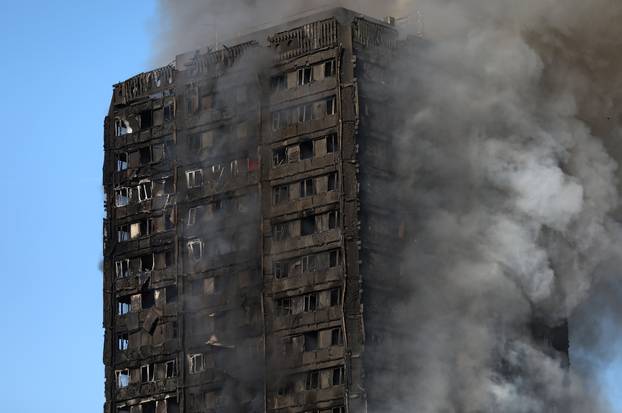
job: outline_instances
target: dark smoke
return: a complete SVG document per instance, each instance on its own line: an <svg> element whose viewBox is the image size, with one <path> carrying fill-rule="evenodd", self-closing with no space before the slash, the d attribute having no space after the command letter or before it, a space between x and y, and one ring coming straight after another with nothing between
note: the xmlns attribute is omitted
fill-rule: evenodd
<svg viewBox="0 0 622 413"><path fill-rule="evenodd" d="M165 30L159 38L158 58L216 43L266 23L279 23L290 15L324 5L343 5L371 15L424 16L405 20L404 34L421 32L423 19L427 44L396 62L395 94L403 111L393 153L401 176L392 189L410 210L413 236L402 264L413 294L397 309L394 323L405 336L390 343L392 353L401 356L410 374L377 376L376 383L395 400L382 411L435 413L472 412L611 412L599 390L598 371L617 355L621 292L616 276L621 263L619 170L615 159L621 159L619 102L622 62L619 52L622 41L622 3L614 0L436 0L379 2L265 1L224 0L160 1ZM532 340L524 328L536 313L552 326L570 317L571 339L571 366Z"/></svg>

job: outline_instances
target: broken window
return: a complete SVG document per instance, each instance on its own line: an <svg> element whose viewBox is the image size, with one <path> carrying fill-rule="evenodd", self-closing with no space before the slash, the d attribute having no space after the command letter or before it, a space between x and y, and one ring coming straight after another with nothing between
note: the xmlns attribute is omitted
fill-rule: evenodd
<svg viewBox="0 0 622 413"><path fill-rule="evenodd" d="M190 258L195 261L198 261L202 258L203 254L203 243L200 239L196 239L188 242L187 247L188 245L188 253Z"/></svg>
<svg viewBox="0 0 622 413"><path fill-rule="evenodd" d="M188 210L188 214L187 225L188 226L190 227L195 225L197 221L197 216L199 213L201 209L201 207L193 207Z"/></svg>
<svg viewBox="0 0 622 413"><path fill-rule="evenodd" d="M174 103L172 102L168 102L164 105L163 112L163 116L164 122L171 122L174 118Z"/></svg>
<svg viewBox="0 0 622 413"><path fill-rule="evenodd" d="M128 121L123 119L117 118L115 120L115 135L117 136L121 136L132 133L132 129Z"/></svg>
<svg viewBox="0 0 622 413"><path fill-rule="evenodd" d="M131 310L131 296L126 296L122 297L119 297L117 301L118 307L117 315L122 316L128 314Z"/></svg>
<svg viewBox="0 0 622 413"><path fill-rule="evenodd" d="M177 376L176 360L171 360L166 362L165 367L165 377L168 378L172 378Z"/></svg>
<svg viewBox="0 0 622 413"><path fill-rule="evenodd" d="M116 171L119 172L124 171L128 169L128 154L126 153L118 153L116 157Z"/></svg>
<svg viewBox="0 0 622 413"><path fill-rule="evenodd" d="M117 407L116 413L130 413L130 408L126 406L122 407Z"/></svg>
<svg viewBox="0 0 622 413"><path fill-rule="evenodd" d="M151 148L151 162L156 163L158 163L162 161L166 158L166 149L165 144L154 144Z"/></svg>
<svg viewBox="0 0 622 413"><path fill-rule="evenodd" d="M304 296L304 312L312 312L317 310L318 300L318 294L316 293L312 293Z"/></svg>
<svg viewBox="0 0 622 413"><path fill-rule="evenodd" d="M190 114L196 113L199 109L199 91L197 85L187 85L186 88L185 98L186 102L186 111Z"/></svg>
<svg viewBox="0 0 622 413"><path fill-rule="evenodd" d="M284 316L292 314L292 301L290 297L284 297L286 298L281 298L276 300L277 317L278 316Z"/></svg>
<svg viewBox="0 0 622 413"><path fill-rule="evenodd" d="M239 161L238 160L234 160L230 162L230 170L231 176L237 177L240 173Z"/></svg>
<svg viewBox="0 0 622 413"><path fill-rule="evenodd" d="M189 356L190 369L190 374L196 374L201 372L204 371L204 365L203 354L198 353L200 354L194 354Z"/></svg>
<svg viewBox="0 0 622 413"><path fill-rule="evenodd" d="M336 98L337 97L333 96L326 99L326 114L329 115L335 115L337 110L336 105Z"/></svg>
<svg viewBox="0 0 622 413"><path fill-rule="evenodd" d="M319 371L312 371L307 373L306 382L305 386L306 390L310 390L317 389L319 386Z"/></svg>
<svg viewBox="0 0 622 413"><path fill-rule="evenodd" d="M285 184L287 185L280 185L273 188L273 204L276 205L287 202L289 199L289 185Z"/></svg>
<svg viewBox="0 0 622 413"><path fill-rule="evenodd" d="M299 106L297 109L298 109L298 121L299 123L303 123L309 121L313 119L313 104L310 103Z"/></svg>
<svg viewBox="0 0 622 413"><path fill-rule="evenodd" d="M140 123L140 128L143 129L151 128L153 124L153 120L152 111L150 110L145 110L141 112L140 113L139 117Z"/></svg>
<svg viewBox="0 0 622 413"><path fill-rule="evenodd" d="M344 368L342 367L338 367L334 369L333 368L332 375L332 383L331 383L333 386L340 385L344 383Z"/></svg>
<svg viewBox="0 0 622 413"><path fill-rule="evenodd" d="M153 270L154 266L154 257L152 253L148 254L146 254L139 257L140 263L140 268L141 272L149 272Z"/></svg>
<svg viewBox="0 0 622 413"><path fill-rule="evenodd" d="M190 135L187 137L188 143L188 149L192 152L200 151L202 148L202 143L201 134L192 134L194 135Z"/></svg>
<svg viewBox="0 0 622 413"><path fill-rule="evenodd" d="M313 178L309 178L300 182L300 197L302 198L309 197L314 195L314 182Z"/></svg>
<svg viewBox="0 0 622 413"><path fill-rule="evenodd" d="M152 190L153 186L151 181L147 180L146 181L142 181L139 183L138 190L138 197L140 202L143 202L152 199Z"/></svg>
<svg viewBox="0 0 622 413"><path fill-rule="evenodd" d="M116 371L116 375L117 387L118 389L127 388L129 385L130 374L129 373L129 369L123 369L125 370L120 370Z"/></svg>
<svg viewBox="0 0 622 413"><path fill-rule="evenodd" d="M118 242L122 242L129 241L130 239L129 226L127 225L122 225L117 228L118 240Z"/></svg>
<svg viewBox="0 0 622 413"><path fill-rule="evenodd" d="M305 256L302 258L303 268L303 272L313 272L317 271L317 260L315 255L307 255L309 256Z"/></svg>
<svg viewBox="0 0 622 413"><path fill-rule="evenodd" d="M151 147L144 147L139 149L140 165L145 165L151 163L152 159Z"/></svg>
<svg viewBox="0 0 622 413"><path fill-rule="evenodd" d="M342 332L341 328L336 328L331 330L331 346L339 346L343 344L343 341Z"/></svg>
<svg viewBox="0 0 622 413"><path fill-rule="evenodd" d="M334 60L330 60L324 63L324 75L326 78L334 76L336 73L336 61Z"/></svg>
<svg viewBox="0 0 622 413"><path fill-rule="evenodd" d="M338 211L330 211L328 215L329 219L329 229L334 229L338 228L339 224L339 215Z"/></svg>
<svg viewBox="0 0 622 413"><path fill-rule="evenodd" d="M127 350L129 345L129 337L127 333L122 333L124 334L119 334L117 338L118 338L117 345L118 350L123 351Z"/></svg>
<svg viewBox="0 0 622 413"><path fill-rule="evenodd" d="M310 332L304 333L304 350L305 352L314 351L318 349L319 347L319 335L318 331L314 331Z"/></svg>
<svg viewBox="0 0 622 413"><path fill-rule="evenodd" d="M289 263L286 261L281 261L279 262L275 262L274 265L274 276L278 279L280 279L288 277Z"/></svg>
<svg viewBox="0 0 622 413"><path fill-rule="evenodd" d="M288 238L288 232L289 224L287 223L277 223L279 224L274 224L273 230L273 234L275 238L275 240L280 241L284 240Z"/></svg>
<svg viewBox="0 0 622 413"><path fill-rule="evenodd" d="M333 153L338 151L338 147L337 134L331 134L326 137L326 147L327 153Z"/></svg>
<svg viewBox="0 0 622 413"><path fill-rule="evenodd" d="M116 276L118 278L125 278L129 276L130 270L129 272L130 266L130 260L128 259L122 259L124 260L119 260L115 262Z"/></svg>
<svg viewBox="0 0 622 413"><path fill-rule="evenodd" d="M154 364L149 364L141 366L141 383L146 383L155 381L155 371Z"/></svg>
<svg viewBox="0 0 622 413"><path fill-rule="evenodd" d="M176 286L168 286L170 287L166 287L166 303L172 303L177 302L178 293L177 288Z"/></svg>
<svg viewBox="0 0 622 413"><path fill-rule="evenodd" d="M116 207L123 207L129 205L131 196L131 189L126 187L122 187L115 190L115 203Z"/></svg>
<svg viewBox="0 0 622 413"><path fill-rule="evenodd" d="M305 85L311 83L313 71L311 67L306 67L298 70L298 85L300 86Z"/></svg>
<svg viewBox="0 0 622 413"><path fill-rule="evenodd" d="M280 396L285 396L294 392L294 385L291 381L287 380L288 381L281 382L278 386L277 390L277 394Z"/></svg>
<svg viewBox="0 0 622 413"><path fill-rule="evenodd" d="M301 236L306 236L315 233L316 224L315 220L315 216L310 216L302 218L300 226L301 232Z"/></svg>
<svg viewBox="0 0 622 413"><path fill-rule="evenodd" d="M336 267L339 263L338 264L339 255L339 251L335 250L329 253L329 267L332 268Z"/></svg>
<svg viewBox="0 0 622 413"><path fill-rule="evenodd" d="M287 161L287 148L285 147L279 147L281 148L273 149L273 165L276 166L282 165L286 163Z"/></svg>
<svg viewBox="0 0 622 413"><path fill-rule="evenodd" d="M328 179L327 190L330 191L335 191L337 187L337 181L338 181L336 172L335 172L328 174Z"/></svg>
<svg viewBox="0 0 622 413"><path fill-rule="evenodd" d="M271 78L271 86L273 91L278 91L282 90L287 89L287 79L286 75L283 73L278 75Z"/></svg>
<svg viewBox="0 0 622 413"><path fill-rule="evenodd" d="M190 188L188 189L201 187L203 184L203 172L200 168L196 170L186 171L187 183L187 187Z"/></svg>
<svg viewBox="0 0 622 413"><path fill-rule="evenodd" d="M345 408L343 407L334 407L333 409L332 407L332 412L330 413L345 413Z"/></svg>
<svg viewBox="0 0 622 413"><path fill-rule="evenodd" d="M142 403L141 406L141 413L156 413L156 402L154 401L148 401L150 402Z"/></svg>
<svg viewBox="0 0 622 413"><path fill-rule="evenodd" d="M276 111L272 113L272 127L273 131L277 131L281 126L281 112L277 111Z"/></svg>
<svg viewBox="0 0 622 413"><path fill-rule="evenodd" d="M341 304L341 288L337 287L330 290L330 306L332 307L337 306Z"/></svg>
<svg viewBox="0 0 622 413"><path fill-rule="evenodd" d="M300 150L300 159L302 160L309 159L313 158L314 150L313 140L306 140L302 142L301 142L299 146Z"/></svg>
<svg viewBox="0 0 622 413"><path fill-rule="evenodd" d="M153 290L149 290L147 291L143 291L141 294L141 305L143 310L151 308L156 305L155 304L155 294Z"/></svg>
<svg viewBox="0 0 622 413"><path fill-rule="evenodd" d="M202 90L202 92L207 94L202 94L200 102L200 109L203 111L210 111L214 109L214 99L213 95L209 94L209 91L206 90Z"/></svg>

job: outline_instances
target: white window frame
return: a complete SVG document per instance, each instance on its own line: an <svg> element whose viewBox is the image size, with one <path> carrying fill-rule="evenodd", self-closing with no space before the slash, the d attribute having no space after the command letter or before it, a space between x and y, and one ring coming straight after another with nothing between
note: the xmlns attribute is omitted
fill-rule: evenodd
<svg viewBox="0 0 622 413"><path fill-rule="evenodd" d="M203 257L204 249L203 241L199 239L194 239L189 241L188 241L187 245L189 253L190 258L194 261L198 261ZM199 254L198 258L196 257L195 252L195 248L199 248Z"/></svg>
<svg viewBox="0 0 622 413"><path fill-rule="evenodd" d="M195 225L197 221L197 212L199 211L200 207L193 207L188 210L187 226L190 227Z"/></svg>
<svg viewBox="0 0 622 413"><path fill-rule="evenodd" d="M118 207L123 207L129 205L131 199L132 189L128 187L121 187L116 189L115 190L115 206Z"/></svg>
<svg viewBox="0 0 622 413"><path fill-rule="evenodd" d="M117 279L129 277L130 273L130 260L128 259L124 259L120 260L115 261L115 267L116 277ZM127 271L123 271L124 263Z"/></svg>
<svg viewBox="0 0 622 413"><path fill-rule="evenodd" d="M187 185L188 189L198 188L203 186L203 170L201 169L196 169L192 170L186 171ZM199 181L200 178L200 183Z"/></svg>
<svg viewBox="0 0 622 413"><path fill-rule="evenodd" d="M129 387L130 379L130 374L129 369L125 369L121 370L115 370L117 389L121 389ZM124 379L121 378L126 378Z"/></svg>
<svg viewBox="0 0 622 413"><path fill-rule="evenodd" d="M155 365L151 364L146 364L141 366L140 375L141 373L141 383L150 383L155 382ZM143 382L143 369L146 368L147 372L147 380Z"/></svg>
<svg viewBox="0 0 622 413"><path fill-rule="evenodd" d="M204 355L201 353L195 353L197 354L192 354L188 356L189 358L189 373L192 374L198 374L204 371L205 370Z"/></svg>
<svg viewBox="0 0 622 413"><path fill-rule="evenodd" d="M153 182L149 180L145 180L145 181L140 182L137 188L139 201L141 203L152 199L153 197Z"/></svg>

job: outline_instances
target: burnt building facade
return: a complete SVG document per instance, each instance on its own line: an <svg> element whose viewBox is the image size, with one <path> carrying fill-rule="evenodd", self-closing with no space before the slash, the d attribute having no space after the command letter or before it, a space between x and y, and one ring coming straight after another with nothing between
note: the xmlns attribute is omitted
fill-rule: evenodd
<svg viewBox="0 0 622 413"><path fill-rule="evenodd" d="M376 115L392 105L387 85L393 53L398 49L398 33L392 25L338 7L251 34L218 48L208 48L177 56L174 64L142 74L115 85L109 114L105 121L104 183L106 198L104 241L105 413L314 412L363 412L388 395L373 393L374 368L400 369L399 363L378 352L364 351L381 343L385 332L395 328L389 324L396 289L407 293L406 285L400 287L399 246L405 241L408 223L397 207L399 200L376 196L395 179L389 159L391 117ZM374 277L380 272L394 277Z"/></svg>

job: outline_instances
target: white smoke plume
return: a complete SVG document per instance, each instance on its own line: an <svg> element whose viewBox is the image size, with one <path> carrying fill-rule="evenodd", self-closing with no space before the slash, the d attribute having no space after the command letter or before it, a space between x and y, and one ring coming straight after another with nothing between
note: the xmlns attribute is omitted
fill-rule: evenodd
<svg viewBox="0 0 622 413"><path fill-rule="evenodd" d="M399 81L395 89L403 121L396 136L394 156L400 177L391 189L408 208L412 235L406 252L399 281L409 283L410 295L395 308L393 323L404 335L383 344L403 366L400 374L380 373L372 380L380 393L390 394L393 401L381 411L436 413L487 412L521 413L544 412L610 412L600 392L596 371L615 355L613 346L620 341L615 331L602 331L603 320L619 328L621 291L617 276L621 261L619 174L616 159L621 159L619 113L622 54L622 3L615 0L449 0L332 2L287 0L196 0L182 1L161 0L160 7L165 29L160 38L159 58L224 40L268 22L279 23L292 14L327 5L342 5L370 15L423 16L406 20L402 28L406 34L421 32L425 22L426 43L395 63ZM527 330L535 314L551 326L569 319L571 334L571 365L569 369L559 357L534 341ZM373 357L383 363L382 354Z"/></svg>

